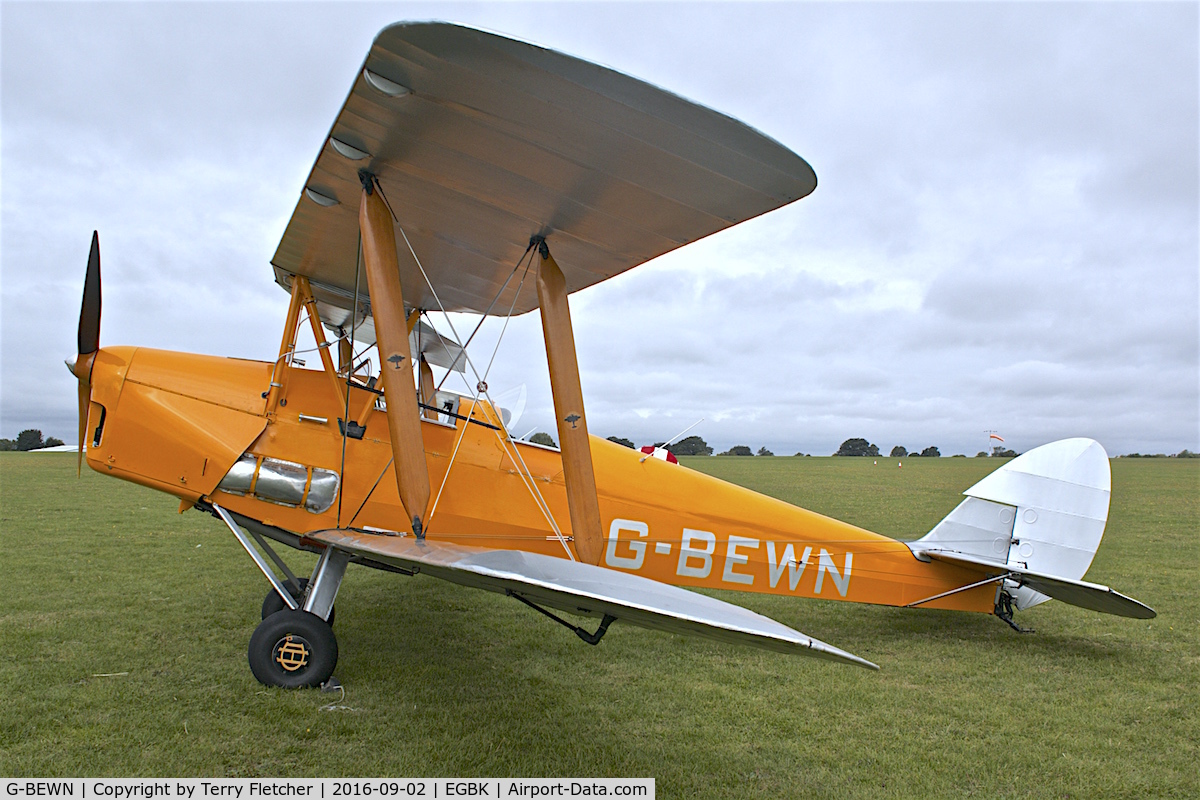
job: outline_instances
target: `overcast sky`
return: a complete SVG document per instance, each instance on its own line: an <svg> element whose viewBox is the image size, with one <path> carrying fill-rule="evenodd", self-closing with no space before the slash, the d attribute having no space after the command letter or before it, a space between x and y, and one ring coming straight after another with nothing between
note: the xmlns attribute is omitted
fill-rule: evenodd
<svg viewBox="0 0 1200 800"><path fill-rule="evenodd" d="M75 435L75 382L61 362L74 354L79 301L91 230L100 230L104 271L103 342L272 359L288 298L273 282L269 262L309 170L377 30L396 20L442 19L472 24L605 64L737 117L795 150L813 165L820 184L812 196L571 296L591 432L648 442L667 438L703 416L696 432L720 450L736 444L829 455L846 438L972 455L995 429L1018 451L1068 435L1096 437L1111 453L1200 451L1200 216L1198 15L1196 3L840 4L25 4L0 5L2 163L0 437L33 426L71 442ZM513 321L488 380L495 391L527 383L530 404L515 433L554 427L537 313ZM486 362L494 337L483 336L475 359Z"/></svg>

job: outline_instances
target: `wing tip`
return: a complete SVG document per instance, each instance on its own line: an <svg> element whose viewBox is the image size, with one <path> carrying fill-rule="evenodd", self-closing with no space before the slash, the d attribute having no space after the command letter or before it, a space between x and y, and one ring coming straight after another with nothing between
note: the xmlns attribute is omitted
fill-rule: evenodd
<svg viewBox="0 0 1200 800"><path fill-rule="evenodd" d="M879 665L841 649L809 637L808 648L817 652L820 656L829 660L834 660L876 671L880 670Z"/></svg>

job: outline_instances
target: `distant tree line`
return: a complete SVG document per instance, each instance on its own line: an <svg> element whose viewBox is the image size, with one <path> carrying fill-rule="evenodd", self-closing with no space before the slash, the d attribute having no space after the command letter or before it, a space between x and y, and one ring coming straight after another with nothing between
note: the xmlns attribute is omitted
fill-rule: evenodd
<svg viewBox="0 0 1200 800"><path fill-rule="evenodd" d="M853 438L845 440L838 450L832 455L846 457L877 457L881 454L878 446L862 438ZM898 458L927 457L940 457L941 453L936 446L929 446L918 452L914 451L910 452L904 446L896 445L890 452L890 457Z"/></svg>
<svg viewBox="0 0 1200 800"><path fill-rule="evenodd" d="M851 438L843 442L834 456L849 457L880 457L880 447L863 438ZM677 456L696 455L713 455L713 449L700 436L691 436L667 446L668 450ZM910 451L902 445L895 445L888 455L893 458L942 457L938 446L929 446L917 451ZM737 445L717 455L724 456L774 456L773 452L764 446L755 451L747 445ZM1117 457L1124 458L1199 458L1200 454L1186 449L1175 455L1133 453ZM974 457L1015 458L1021 454L1015 451L997 446L991 452L979 451ZM531 442L552 446L556 446L549 434L539 432L530 437ZM607 440L632 449L638 449L631 439L610 435ZM61 444L57 439L50 439L45 446L50 446L49 442ZM664 442L656 442L653 447L662 447ZM0 449L26 449L13 447L0 447ZM797 457L806 456L804 452L796 452ZM10 443L9 439L0 441L4 443ZM40 436L39 431L21 433L36 433Z"/></svg>
<svg viewBox="0 0 1200 800"><path fill-rule="evenodd" d="M677 456L699 455L703 456L712 455L713 449L701 437L693 435L666 446L667 450ZM632 449L637 449L635 443L628 438L616 436L608 436L607 440ZM665 446L663 441L653 443L653 447L657 448Z"/></svg>
<svg viewBox="0 0 1200 800"><path fill-rule="evenodd" d="M43 439L42 431L35 429L27 429L20 432L15 440L0 438L0 451L28 451L51 447L62 446L65 442L54 437Z"/></svg>
<svg viewBox="0 0 1200 800"><path fill-rule="evenodd" d="M721 456L774 456L774 453L764 446L759 448L757 452L753 451L749 446L743 445L737 445L724 452L717 454Z"/></svg>
<svg viewBox="0 0 1200 800"><path fill-rule="evenodd" d="M694 455L707 456L713 454L713 448L709 446L701 437L694 435L685 438L673 444L666 446L668 450L677 456ZM662 446L662 442L654 444L657 447Z"/></svg>
<svg viewBox="0 0 1200 800"><path fill-rule="evenodd" d="M701 436L692 435L672 444L666 445L666 449L677 456L711 456L714 452L714 448L708 444ZM774 456L773 452L764 446L759 448L757 452L745 445L737 445L724 452L717 454L723 456ZM630 448L637 449L635 443L629 439L617 436L609 436L607 440ZM664 446L664 442L659 441L652 444L656 448Z"/></svg>

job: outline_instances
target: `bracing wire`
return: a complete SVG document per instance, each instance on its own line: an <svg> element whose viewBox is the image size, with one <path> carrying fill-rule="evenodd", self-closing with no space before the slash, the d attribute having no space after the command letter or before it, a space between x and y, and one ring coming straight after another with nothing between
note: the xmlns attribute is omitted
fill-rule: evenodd
<svg viewBox="0 0 1200 800"><path fill-rule="evenodd" d="M465 351L481 328L488 315L509 284L512 278L520 268L528 256L532 265L532 259L530 256L533 250L532 242L517 263L493 298L488 307L480 318L478 323L468 337L465 343L462 343L461 348ZM442 378L435 389L440 390L451 373L447 372ZM519 285L514 296L513 306L510 309L510 316L515 305L516 299L520 295L521 286ZM526 265L526 274L528 271L529 265ZM523 285L524 279L524 274L521 282ZM410 253L412 250L411 245L409 245Z"/></svg>
<svg viewBox="0 0 1200 800"><path fill-rule="evenodd" d="M506 429L503 437L497 434L505 452L513 461L514 465L521 465L516 471L550 526L556 538L564 548L569 558L574 559L574 555L566 543L566 539L561 532L546 501L537 488L532 474ZM505 319L505 323L482 378L476 372L476 376L479 380L476 392L473 397L471 411L474 412L480 391L480 386L494 409L495 405L486 388L486 380L513 312L528 273L529 266L527 265ZM455 459L465 431L464 426L451 458L430 514L431 522ZM441 334L434 329L435 334L441 339ZM510 442L512 446L512 453L508 452Z"/></svg>
<svg viewBox="0 0 1200 800"><path fill-rule="evenodd" d="M394 456L391 456L372 486L371 490L365 496L357 510L348 523L347 528L352 527L354 522L365 506L371 496L394 461Z"/></svg>
<svg viewBox="0 0 1200 800"><path fill-rule="evenodd" d="M509 435L506 429L503 436L497 435L504 451L513 461L514 465L520 465L516 472L530 494L570 559L574 561L574 555L570 550L548 504L537 488L531 471L520 454L519 449L512 442L512 453L508 452L511 439L505 439ZM454 463L459 447L466 430L465 425L460 434L429 516L429 522L432 522L439 501ZM486 388L487 371L481 379L472 363L472 369L478 380L476 390L472 396L472 405L468 417L473 413L481 393L486 394L489 401L495 408L495 404ZM515 296L509 311L510 317L516 302ZM499 346L499 340L492 355L493 362ZM440 333L434 328L435 335L444 342ZM520 291L518 286L518 297ZM480 387L484 387L480 392Z"/></svg>

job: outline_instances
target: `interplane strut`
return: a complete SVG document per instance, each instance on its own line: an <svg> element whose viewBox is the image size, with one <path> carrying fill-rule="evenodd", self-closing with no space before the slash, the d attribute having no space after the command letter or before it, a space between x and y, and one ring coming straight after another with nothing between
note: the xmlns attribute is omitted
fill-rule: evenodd
<svg viewBox="0 0 1200 800"><path fill-rule="evenodd" d="M546 349L570 515L576 553L579 560L592 565L599 564L602 551L602 530L597 493L565 280L545 241L538 241L540 260L536 283Z"/></svg>
<svg viewBox="0 0 1200 800"><path fill-rule="evenodd" d="M430 492L408 334L391 214L376 187L374 175L361 173L363 185L359 217L362 238L364 266L370 295L381 362L380 371L387 407L387 416L398 491L414 533L419 538L423 538L423 528Z"/></svg>

